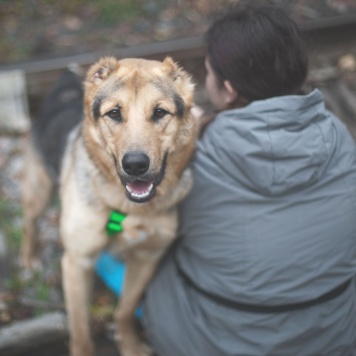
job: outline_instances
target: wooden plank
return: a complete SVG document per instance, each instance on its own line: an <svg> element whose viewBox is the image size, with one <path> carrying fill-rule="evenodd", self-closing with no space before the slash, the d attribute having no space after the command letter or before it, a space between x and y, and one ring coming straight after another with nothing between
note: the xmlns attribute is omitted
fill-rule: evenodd
<svg viewBox="0 0 356 356"><path fill-rule="evenodd" d="M68 339L69 334L66 316L62 313L58 312L52 312L30 320L14 323L6 327L0 328L0 355L12 356L19 355L28 354L29 350Z"/></svg>
<svg viewBox="0 0 356 356"><path fill-rule="evenodd" d="M202 36L174 40L163 42L159 42L129 47L119 48L113 51L107 52L95 52L57 58L51 58L44 60L40 60L23 63L17 63L10 65L0 67L0 71L7 71L13 69L20 69L24 71L28 74L37 73L41 73L49 71L54 71L63 69L74 63L83 66L88 66L103 56L114 56L118 58L125 58L138 57L154 59L162 58L167 55L171 55L178 59L188 56L192 58L196 56L201 56L204 50L204 41Z"/></svg>

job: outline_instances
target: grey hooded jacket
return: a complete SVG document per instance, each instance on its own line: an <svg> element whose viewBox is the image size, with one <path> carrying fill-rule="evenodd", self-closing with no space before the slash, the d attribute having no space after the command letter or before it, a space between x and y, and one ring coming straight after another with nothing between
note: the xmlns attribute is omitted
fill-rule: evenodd
<svg viewBox="0 0 356 356"><path fill-rule="evenodd" d="M305 96L286 96L253 102L245 108L222 112L208 127L198 146L193 166L195 181L192 191L181 206L180 239L164 260L146 295L144 306L144 320L150 341L160 356L197 356L254 355L293 356L352 355L356 345L356 299L354 282L338 297L312 307L276 313L251 312L222 304L207 297L200 289L226 300L256 305L273 306L304 302L321 296L354 276L356 268L356 167L354 142L342 123L325 109L322 94L317 89ZM178 265L198 288L192 288L179 273Z"/></svg>

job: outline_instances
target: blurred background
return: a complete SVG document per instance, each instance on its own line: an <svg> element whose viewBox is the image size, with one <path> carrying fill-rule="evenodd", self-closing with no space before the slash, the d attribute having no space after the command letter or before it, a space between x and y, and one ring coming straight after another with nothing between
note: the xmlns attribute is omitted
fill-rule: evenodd
<svg viewBox="0 0 356 356"><path fill-rule="evenodd" d="M204 33L213 17L228 6L234 4L243 3L243 1L220 0L85 0L56 1L52 0L27 0L23 1L15 0L0 0L0 58L1 64L5 64L51 58L91 52L115 50L120 47L128 47L160 41L196 36ZM302 0L296 1L276 0L268 2L287 9L297 21L316 21L323 19L348 15L355 10L355 0Z"/></svg>
<svg viewBox="0 0 356 356"><path fill-rule="evenodd" d="M0 355L66 355L68 335L63 305L59 263L62 250L57 236L59 202L56 198L39 223L45 270L30 277L23 275L18 267L17 261L22 232L21 182L23 163L23 147L31 121L35 119L44 96L60 73L69 66L75 65L85 69L102 55L113 55L117 57L143 57L153 59L162 59L167 55L171 56L190 72L197 84L196 102L203 107L209 107L204 88L204 58L205 54L204 33L215 18L231 6L242 6L256 1L238 0L48 0L0 0ZM284 8L299 24L308 47L311 63L307 86L320 88L325 96L329 109L335 112L345 123L356 138L356 0L261 0L258 4L271 4ZM110 342L112 313L116 298L97 281L98 286L93 308L95 333L101 348L100 355L117 355Z"/></svg>

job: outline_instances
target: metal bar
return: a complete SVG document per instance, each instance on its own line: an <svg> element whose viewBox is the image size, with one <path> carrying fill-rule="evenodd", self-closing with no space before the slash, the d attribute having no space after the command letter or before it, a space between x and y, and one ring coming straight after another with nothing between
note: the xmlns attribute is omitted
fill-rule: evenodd
<svg viewBox="0 0 356 356"><path fill-rule="evenodd" d="M0 67L0 71L7 71L15 69L20 69L24 71L28 74L57 70L65 68L71 63L75 63L83 66L92 64L102 56L109 56L111 55L119 58L142 57L150 58L154 57L158 57L171 54L175 52L201 49L202 51L204 48L204 43L202 35L197 37L187 38L162 42L146 44L125 48L121 48L111 51L96 52L57 58L48 59L22 63L13 64Z"/></svg>

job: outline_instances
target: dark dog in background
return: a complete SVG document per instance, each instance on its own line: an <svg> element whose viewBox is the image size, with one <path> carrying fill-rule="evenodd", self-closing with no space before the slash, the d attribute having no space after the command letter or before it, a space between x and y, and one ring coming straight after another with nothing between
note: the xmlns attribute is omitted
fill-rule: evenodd
<svg viewBox="0 0 356 356"><path fill-rule="evenodd" d="M22 245L21 258L21 265L28 270L35 270L39 265L40 259L38 255L39 249L37 236L38 234L37 221L44 211L48 204L54 190L58 186L61 161L64 153L69 132L83 119L83 89L81 80L75 72L67 69L56 82L43 103L38 116L33 121L24 152L25 160L23 187L24 229L24 237Z"/></svg>

